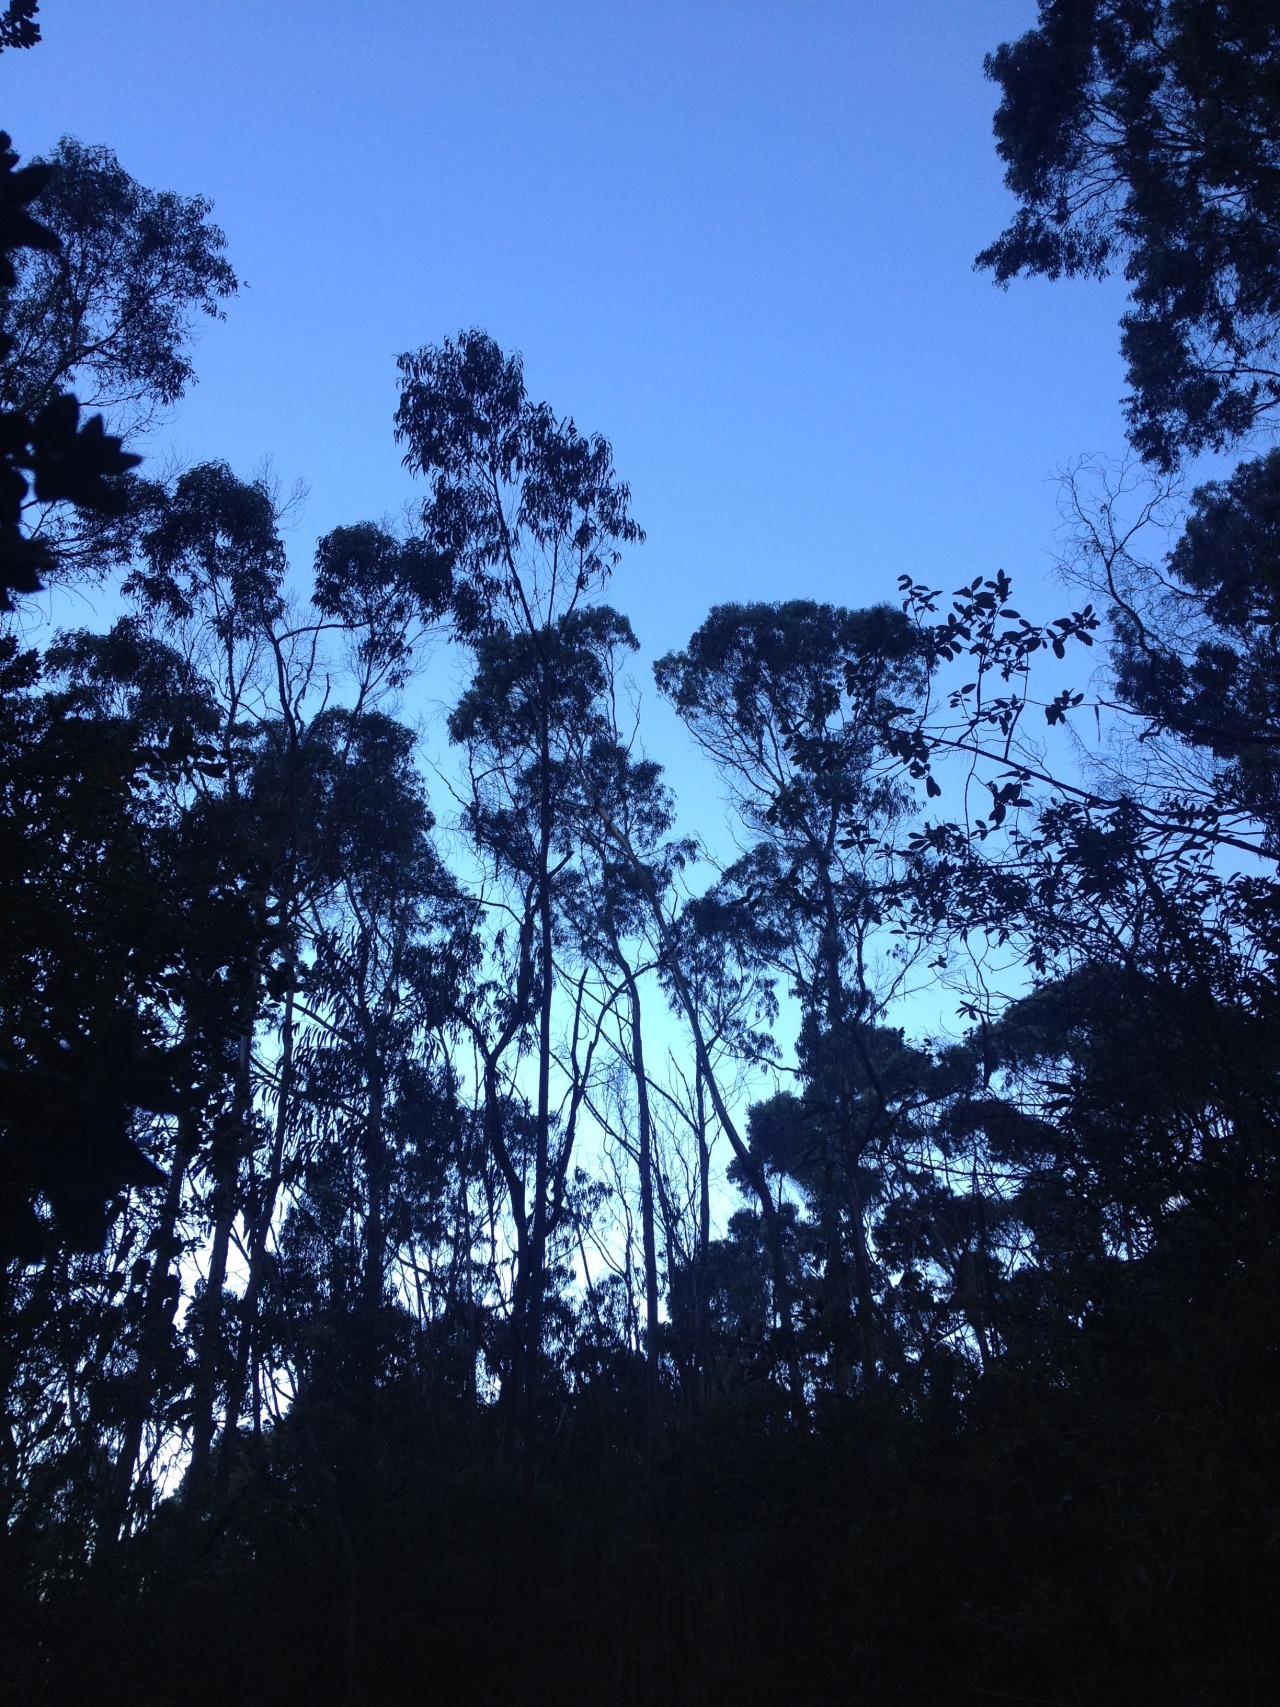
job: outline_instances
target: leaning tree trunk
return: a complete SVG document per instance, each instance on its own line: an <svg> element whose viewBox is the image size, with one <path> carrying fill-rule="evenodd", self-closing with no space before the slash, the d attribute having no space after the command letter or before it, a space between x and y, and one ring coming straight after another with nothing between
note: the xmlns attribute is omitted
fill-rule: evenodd
<svg viewBox="0 0 1280 1707"><path fill-rule="evenodd" d="M525 1292L527 1333L523 1348L524 1382L519 1397L517 1440L521 1449L528 1450L536 1429L537 1406L540 1393L550 1175L550 1078L554 987L553 920L550 867L553 814L551 792L550 730L548 699L550 685L544 667L539 738L540 797L539 816L538 885L541 977L538 1050L538 1077L534 1185L528 1271Z"/></svg>
<svg viewBox="0 0 1280 1707"><path fill-rule="evenodd" d="M646 1332L645 1336L649 1419L651 1428L655 1424L659 1393L659 1292L655 1224L651 1110L644 1056L640 996L636 977L619 952L619 961L627 987L630 1009L632 1066L635 1079L638 1109L640 1198L646 1310Z"/></svg>
<svg viewBox="0 0 1280 1707"><path fill-rule="evenodd" d="M213 1138L213 1235L205 1290L199 1306L197 1368L193 1394L193 1430L189 1483L198 1490L206 1483L215 1424L218 1372L227 1360L224 1339L224 1295L232 1228L239 1209L237 1186L242 1155L250 1144L251 1060L251 1036L243 1034L240 1043L232 1116L225 1129Z"/></svg>
<svg viewBox="0 0 1280 1707"><path fill-rule="evenodd" d="M136 1395L113 1470L110 1498L103 1539L114 1541L128 1534L133 1508L133 1480L138 1465L147 1417L145 1405L158 1388L166 1352L171 1349L179 1290L173 1267L181 1246L178 1230L184 1184L196 1149L196 1126L193 1114L186 1112L179 1116L173 1156L160 1213L152 1239L153 1256L144 1291L138 1341L138 1375Z"/></svg>
<svg viewBox="0 0 1280 1707"><path fill-rule="evenodd" d="M295 1025L294 1020L295 987L292 975L285 999L281 1031L281 1051L276 1110L267 1174L249 1231L249 1272L239 1311L239 1331L229 1379L222 1439L224 1447L237 1430L246 1394L252 1380L254 1436L259 1434L261 1409L258 1334L258 1312L266 1271L270 1236L283 1175L284 1155L293 1090Z"/></svg>
<svg viewBox="0 0 1280 1707"><path fill-rule="evenodd" d="M654 923L664 963L694 1040L696 1068L702 1076L717 1118L759 1202L764 1221L773 1274L774 1306L787 1373L791 1415L798 1425L808 1418L794 1322L790 1283L786 1265L781 1218L763 1168L744 1140L726 1105L707 1048L697 1003L683 970L671 927L664 914L650 868L639 858L625 833L605 818L605 828L616 848L625 854L640 885Z"/></svg>

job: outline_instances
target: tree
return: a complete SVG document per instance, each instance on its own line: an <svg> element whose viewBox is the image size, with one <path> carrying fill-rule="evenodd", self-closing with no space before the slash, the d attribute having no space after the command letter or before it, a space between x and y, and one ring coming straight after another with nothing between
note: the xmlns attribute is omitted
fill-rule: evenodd
<svg viewBox="0 0 1280 1707"><path fill-rule="evenodd" d="M607 796L595 797L598 836L622 867L648 915L656 963L672 1003L686 1022L694 1051L695 1105L700 1109L704 1090L744 1177L759 1202L772 1267L773 1311L776 1316L790 1410L797 1423L805 1414L804 1382L798 1355L785 1243L784 1206L776 1200L764 1167L752 1150L728 1103L719 1056L734 1060L768 1058L772 1048L761 1027L776 1018L777 1007L770 979L758 976L758 968L741 964L739 932L725 926L722 908L697 898L682 907L670 881L673 863L687 856L677 847L651 843L642 813L638 826L612 808ZM705 1125L699 1115L694 1121L704 1171L706 1167ZM700 1238L700 1253L707 1252L709 1239Z"/></svg>
<svg viewBox="0 0 1280 1707"><path fill-rule="evenodd" d="M758 958L786 975L803 1011L801 1058L811 1099L828 1104L834 1119L814 1124L815 1143L834 1139L841 1156L828 1155L829 1189L838 1173L846 1193L864 1379L873 1382L880 1358L867 1213L861 1194L868 1158L891 1137L896 1120L883 1093L877 1118L865 1093L881 1082L873 1039L888 991L876 989L873 937L884 920L895 824L907 810L885 736L923 692L927 673L924 650L904 615L883 606L856 613L794 600L783 605L717 606L683 652L659 660L657 682L729 784L753 843L718 883L713 898L745 959ZM832 1284L845 1269L835 1213L828 1223Z"/></svg>
<svg viewBox="0 0 1280 1707"><path fill-rule="evenodd" d="M98 1244L124 1188L159 1177L132 1134L134 1108L175 1112L178 1092L150 1004L163 990L176 921L147 842L140 842L131 805L157 755L133 719L88 715L82 700L38 692L44 672L37 657L6 635L4 642L2 813L7 924L4 968L2 1068L6 1089L1 1138L5 1197L0 1229L6 1259L38 1260L48 1231L85 1250ZM199 731L205 708L197 702L182 709Z"/></svg>
<svg viewBox="0 0 1280 1707"><path fill-rule="evenodd" d="M578 722L574 774L569 785L574 799L576 835L584 852L579 898L572 909L583 955L600 968L605 980L625 991L625 1008L616 1048L634 1087L636 1124L634 1159L639 1185L649 1415L651 1427L656 1419L661 1366L660 1296L655 1192L662 1193L650 1076L646 1060L641 979L660 968L663 954L653 941L652 899L659 899L659 913L694 846L672 836L676 806L658 765L634 754L619 730L612 658L592 717ZM635 645L628 630L619 624L613 644ZM669 1273L672 1238L669 1205L667 1211ZM706 1236L698 1241L699 1257L705 1253ZM702 1187L710 1190L704 1165Z"/></svg>
<svg viewBox="0 0 1280 1707"><path fill-rule="evenodd" d="M194 376L189 351L194 315L220 316L219 302L237 290L237 278L222 254L226 238L208 220L209 202L146 189L125 173L110 150L63 139L49 161L38 161L18 172L6 137L2 145L5 261L0 270L0 444L6 468L1 516L0 609L8 608L7 588L31 593L49 573L102 575L128 557L155 492L126 476L140 459L125 452L99 413L82 424L74 385L89 406L105 412L119 433L138 432L179 399Z"/></svg>
<svg viewBox="0 0 1280 1707"><path fill-rule="evenodd" d="M431 480L431 495L421 510L424 541L452 567L452 609L459 634L476 652L477 678L451 719L451 734L478 754L472 775L479 785L469 816L481 842L524 883L514 1004L507 1004L496 1041L504 1053L537 1010L536 1130L532 1199L514 1319L517 1432L531 1419L541 1357L546 1255L558 1165L553 1161L552 1138L557 847L566 831L559 791L563 743L573 719L589 707L590 689L578 674L593 653L592 630L619 619L581 606L616 566L622 546L644 538L629 513L630 489L616 476L607 440L581 435L572 421L527 398L519 357L505 357L493 340L475 331L401 357L401 396L395 423L408 466ZM485 1049L489 1128L496 1146L501 1143L496 1054ZM487 778L509 798L505 807L488 798ZM514 1188L514 1169L502 1169Z"/></svg>
<svg viewBox="0 0 1280 1707"><path fill-rule="evenodd" d="M0 387L0 612L13 609L12 595L35 592L58 557L47 541L33 536L28 525L29 495L65 525L65 504L92 527L121 514L127 506L120 479L141 459L123 451L120 439L106 432L101 415L81 424L78 399L55 389L38 396L5 399ZM0 132L0 321L0 370L19 373L18 338L7 313L8 301L32 255L47 258L61 255L59 235L31 215L28 207L49 187L51 168L38 162L19 170L7 133ZM14 45L31 45L20 38Z"/></svg>
<svg viewBox="0 0 1280 1707"><path fill-rule="evenodd" d="M1017 275L1099 275L1122 263L1134 306L1122 317L1122 345L1131 391L1125 405L1131 439L1144 459L1168 469L1186 452L1227 448L1280 406L1280 21L1270 0L1040 0L1038 26L987 58L986 72L1003 89L994 127L1008 186L1020 204L1012 224L976 261L1004 284Z"/></svg>
<svg viewBox="0 0 1280 1707"><path fill-rule="evenodd" d="M57 242L25 254L3 296L3 319L12 343L0 366L0 404L36 412L67 387L75 386L86 406L107 412L119 431L135 432L179 400L195 377L189 349L196 315L221 318L220 303L237 292L238 279L224 255L225 235L209 221L211 205L206 199L150 190L131 178L108 147L89 147L65 136L42 168L35 211Z"/></svg>
<svg viewBox="0 0 1280 1707"><path fill-rule="evenodd" d="M318 827L327 882L312 894L306 1001L316 1035L307 1060L312 1100L334 1111L329 1133L344 1154L354 1149L360 1183L359 1220L363 1239L354 1298L371 1324L386 1300L396 1207L397 1138L410 1138L396 1110L432 1073L431 1042L453 1010L458 946L447 941L451 927L462 931L466 921L455 913L456 887L439 862L429 837L433 822L413 758L413 733L381 713L323 712L310 730L311 761L323 790Z"/></svg>
<svg viewBox="0 0 1280 1707"><path fill-rule="evenodd" d="M1265 824L1269 852L1280 851L1280 778L1277 774L1277 718L1280 713L1280 660L1275 634L1280 615L1280 451L1239 465L1229 478L1196 489L1183 529L1162 571L1135 563L1111 564L1105 589L1113 604L1116 635L1114 665L1118 698L1145 722L1148 732L1169 734L1214 756L1216 792L1224 815L1235 812Z"/></svg>
<svg viewBox="0 0 1280 1707"><path fill-rule="evenodd" d="M6 751L5 871L16 888L4 963L4 1065L14 1091L5 1110L4 1176L25 1217L26 1237L7 1253L18 1296L31 1288L23 1270L35 1265L64 1278L46 1299L44 1324L32 1323L17 1368L31 1370L52 1344L61 1348L65 1392L51 1387L73 1437L88 1403L99 1463L86 1531L108 1542L146 1503L146 1488L135 1498L134 1476L184 1414L188 1369L177 1317L180 1257L198 1241L189 1189L201 1171L213 1179L214 1246L235 1212L233 1161L246 1145L244 1022L271 938L260 906L260 863L235 800L211 786L226 770L216 694L189 661L135 618L121 619L107 635L67 635L48 651L43 695L15 694L6 703L15 737ZM99 1332L111 1348L97 1375L69 1353ZM214 1340L197 1336L199 1369L212 1368Z"/></svg>
<svg viewBox="0 0 1280 1707"><path fill-rule="evenodd" d="M320 540L316 550L313 602L319 613L337 623L354 644L357 705L404 686L422 633L447 612L452 588L449 558L414 538L402 541L377 524L363 523L337 528Z"/></svg>
<svg viewBox="0 0 1280 1707"><path fill-rule="evenodd" d="M29 48L41 41L41 27L34 17L38 10L39 0L8 0L4 13L0 17L0 51L9 48Z"/></svg>

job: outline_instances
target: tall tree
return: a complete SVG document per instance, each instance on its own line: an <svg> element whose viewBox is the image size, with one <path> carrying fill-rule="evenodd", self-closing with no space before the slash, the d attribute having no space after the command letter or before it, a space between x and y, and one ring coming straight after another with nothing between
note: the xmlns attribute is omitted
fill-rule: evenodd
<svg viewBox="0 0 1280 1707"><path fill-rule="evenodd" d="M32 211L58 242L23 255L0 306L12 344L0 364L0 403L29 411L39 410L63 390L74 386L85 405L108 413L118 430L134 432L179 400L195 377L190 350L197 315L220 318L221 303L237 291L238 279L224 255L226 237L209 219L211 205L206 199L150 190L127 174L112 151L64 138L41 166L44 178Z"/></svg>
<svg viewBox="0 0 1280 1707"><path fill-rule="evenodd" d="M800 1049L812 1100L830 1104L831 1119L814 1124L814 1143L830 1145L827 1170L842 1181L853 1251L852 1291L861 1338L863 1379L873 1382L880 1362L867 1203L868 1162L890 1140L897 1122L873 1041L888 992L876 987L875 932L883 924L896 822L907 809L886 744L886 733L923 694L927 673L922 647L902 613L882 607L856 613L797 601L775 606L718 606L683 651L658 661L657 682L723 775L736 800L753 843L716 887L724 919L735 918L742 952L772 964L786 975L805 1015ZM843 1269L842 1246L832 1222L829 1257L833 1285Z"/></svg>
<svg viewBox="0 0 1280 1707"><path fill-rule="evenodd" d="M580 898L574 912L584 955L599 965L607 981L620 984L625 997L618 1050L631 1075L636 1115L635 1163L638 1176L645 1305L645 1344L651 1424L656 1419L660 1380L661 1350L657 1195L662 1190L657 1153L657 1130L645 1043L642 985L661 966L662 954L654 939L651 900L657 897L661 908L694 847L672 835L676 805L656 763L633 755L619 728L613 683L607 682L594 717L579 722L572 791L577 816L576 833L584 853ZM618 636L630 642L629 629Z"/></svg>
<svg viewBox="0 0 1280 1707"><path fill-rule="evenodd" d="M994 126L1008 186L1021 204L1009 228L977 258L1003 284L1018 274L1100 275L1122 264L1134 304L1120 322L1131 393L1125 403L1131 439L1144 458L1167 468L1188 451L1228 447L1280 406L1280 21L1270 0L1040 0L1038 26L987 58L987 73L1003 90Z"/></svg>
<svg viewBox="0 0 1280 1707"><path fill-rule="evenodd" d="M520 800L512 831L528 845L515 866L528 881L515 1002L500 1029L509 1045L536 1005L536 1136L525 1270L520 1286L517 1338L522 1369L516 1385L522 1428L533 1412L541 1354L546 1254L555 1172L552 1137L557 842L564 830L557 780L566 721L581 712L582 690L575 682L597 614L581 607L617 564L622 546L644 538L629 512L630 491L615 473L609 443L527 397L520 358L505 356L492 339L475 331L401 357L401 396L395 424L408 466L428 478L432 491L421 512L424 538L453 568L453 613L459 634L476 652L478 679L451 720L454 739L473 740L496 761L494 776L509 768L504 786ZM478 796L470 817L477 830L500 822ZM490 1061L490 1127L499 1141L499 1113Z"/></svg>
<svg viewBox="0 0 1280 1707"><path fill-rule="evenodd" d="M33 524L33 511L63 537L79 525L94 535L128 510L124 477L140 459L123 451L119 437L106 433L101 415L81 424L79 400L60 389L27 395L23 384L21 396L0 403L0 613L13 609L12 594L32 593L41 587L40 576L59 564L59 554ZM8 298L19 288L22 272L38 263L31 257L60 258L63 246L57 233L28 210L48 187L53 169L46 164L32 163L20 170L8 135L0 131L0 368L19 380L27 377L22 354L14 355L20 339L8 312Z"/></svg>

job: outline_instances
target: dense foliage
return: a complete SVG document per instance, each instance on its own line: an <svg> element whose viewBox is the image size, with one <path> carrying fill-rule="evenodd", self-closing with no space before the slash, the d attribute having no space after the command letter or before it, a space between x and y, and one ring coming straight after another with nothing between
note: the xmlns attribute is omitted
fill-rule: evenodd
<svg viewBox="0 0 1280 1707"><path fill-rule="evenodd" d="M64 142L51 162L4 174L3 384L13 496L8 545L46 576L111 576L117 617L31 648L13 622L0 635L0 1674L20 1702L445 1701L599 1702L1260 1701L1275 1690L1277 1309L1280 1305L1280 917L1275 774L1280 467L1273 452L1192 493L1163 563L1143 562L1110 503L1090 516L1078 572L1097 600L1043 625L1018 613L1005 575L853 611L804 600L717 607L655 678L737 813L731 859L680 834L678 801L639 739L629 673L637 639L602 591L642 536L608 442L527 395L521 362L476 330L402 356L396 435L427 493L411 528L355 521L318 541L310 581L288 565L273 492L215 462L145 481L114 435L172 404L191 375L190 328L235 286L207 205L142 190L106 151ZM1082 154L1081 103L1177 45L1203 11L1238 14L1248 76L1275 81L1277 46L1246 7L1045 4L1041 31L996 55L1005 156L1049 50L1077 54L1052 136ZM1106 211L1014 227L1049 269L1102 262L1149 184L1117 153ZM429 785L411 694L448 645L462 677L444 724L454 764ZM1068 741L1099 640L1109 746L1085 761ZM68 416L73 476L58 484L20 434L52 407ZM88 386L108 422L81 429L69 385ZM35 7L11 6L1 29L28 46Z"/></svg>
<svg viewBox="0 0 1280 1707"><path fill-rule="evenodd" d="M1022 204L1008 230L978 258L1003 283L1020 273L1094 276L1122 263L1133 305L1122 319L1122 348L1132 389L1127 405L1132 440L1144 458L1169 466L1185 452L1232 444L1280 405L1280 270L1276 235L1280 219L1280 16L1271 0L1040 0L1038 26L988 57L987 72L1003 88L995 129L1008 185Z"/></svg>

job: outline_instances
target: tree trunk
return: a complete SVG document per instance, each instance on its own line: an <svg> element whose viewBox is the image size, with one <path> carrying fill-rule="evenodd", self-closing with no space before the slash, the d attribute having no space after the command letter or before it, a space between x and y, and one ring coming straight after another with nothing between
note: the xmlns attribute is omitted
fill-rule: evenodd
<svg viewBox="0 0 1280 1707"><path fill-rule="evenodd" d="M849 1072L840 1070L836 1086L838 1127L842 1135L854 1258L853 1301L862 1356L863 1388L874 1387L879 1377L879 1335L865 1209L855 1174L865 1145L858 1127L853 1084ZM818 852L825 919L821 951L828 1033L841 1040L840 1061L846 1060L844 1042L852 1042L849 1028L863 1025L862 1008L852 1019L846 1012L845 992L841 969L842 941L838 906L830 868L830 846ZM840 1251L834 1276L830 1257L828 1261L828 1279L845 1286L844 1259ZM833 820L830 841L837 827Z"/></svg>
<svg viewBox="0 0 1280 1707"><path fill-rule="evenodd" d="M703 1404L709 1398L711 1373L710 1290L710 1246L711 1224L710 1187L710 1147L707 1136L704 1080L700 1066L695 1065L695 1113L699 1166L699 1212L698 1245L695 1266L695 1338Z"/></svg>
<svg viewBox="0 0 1280 1707"><path fill-rule="evenodd" d="M644 1058L640 997L637 981L629 966L619 957L627 987L630 1007L632 1060L638 1104L640 1196L646 1309L646 1346L650 1424L655 1422L659 1391L659 1293L655 1225L651 1114Z"/></svg>
<svg viewBox="0 0 1280 1707"><path fill-rule="evenodd" d="M606 828L617 847L625 853L639 881L655 925L666 968L690 1026L695 1048L696 1064L711 1098L712 1106L761 1207L772 1261L775 1309L787 1372L792 1418L799 1425L807 1419L807 1408L796 1340L789 1279L787 1274L780 1216L762 1167L743 1139L725 1103L707 1049L697 1005L682 968L670 926L662 910L650 869L639 859L625 834L606 821Z"/></svg>
<svg viewBox="0 0 1280 1707"><path fill-rule="evenodd" d="M386 1261L386 1226L387 1164L384 1125L385 1090L383 1068L375 1037L366 1032L366 1073L368 1088L368 1109L362 1132L362 1146L367 1196L364 1235L365 1248L361 1290L363 1304L369 1318L367 1329L372 1332L373 1321L384 1300Z"/></svg>
<svg viewBox="0 0 1280 1707"><path fill-rule="evenodd" d="M551 792L549 662L545 657L542 670L539 742L540 797L539 814L538 891L542 983L539 1020L534 1196L526 1292L527 1332L524 1350L524 1380L517 1433L522 1447L527 1449L535 1429L541 1372L550 1159L550 1073L552 1049L553 965L553 919L550 867L553 814ZM549 638L544 631L544 647Z"/></svg>
<svg viewBox="0 0 1280 1707"><path fill-rule="evenodd" d="M131 1516L133 1479L138 1462L146 1419L145 1406L159 1388L161 1363L173 1333L173 1319L179 1294L172 1266L179 1249L177 1228L185 1179L197 1145L194 1117L186 1112L179 1117L173 1158L154 1238L154 1253L144 1295L138 1346L138 1394L113 1471L110 1503L104 1538L114 1541L127 1535Z"/></svg>
<svg viewBox="0 0 1280 1707"><path fill-rule="evenodd" d="M193 1391L192 1457L187 1480L197 1488L206 1480L214 1432L218 1367L226 1361L223 1343L223 1302L232 1227L239 1207L236 1188L242 1151L247 1150L249 1137L251 1037L245 1033L240 1040L232 1117L225 1130L215 1134L213 1142L214 1192L213 1196L214 1226L207 1279L198 1314L199 1332L196 1375Z"/></svg>
<svg viewBox="0 0 1280 1707"><path fill-rule="evenodd" d="M223 1444L236 1432L247 1389L252 1377L254 1434L260 1432L260 1402L257 1335L258 1305L265 1276L269 1241L281 1181L294 1069L294 1013L295 991L292 979L286 993L281 1032L281 1055L276 1112L268 1170L250 1233L250 1268L240 1308L240 1329L229 1381L223 1432Z"/></svg>
<svg viewBox="0 0 1280 1707"><path fill-rule="evenodd" d="M670 971L694 1038L698 1068L704 1079L717 1119L728 1137L736 1157L753 1188L762 1211L773 1272L774 1302L784 1360L787 1368L792 1420L801 1424L808 1416L795 1333L790 1283L786 1267L781 1218L763 1169L743 1140L724 1100L706 1048L699 1015L686 979L676 966Z"/></svg>

